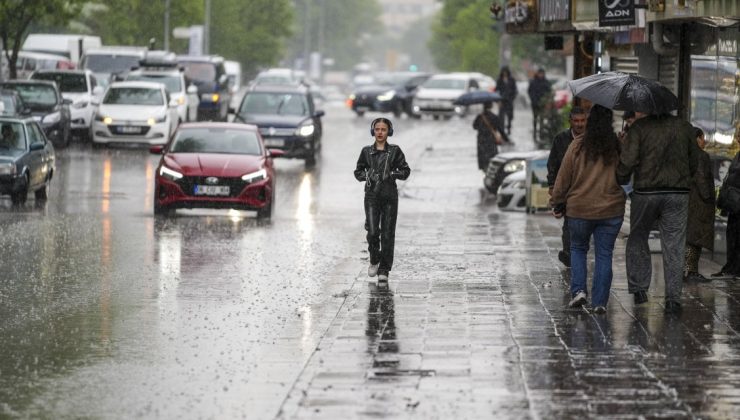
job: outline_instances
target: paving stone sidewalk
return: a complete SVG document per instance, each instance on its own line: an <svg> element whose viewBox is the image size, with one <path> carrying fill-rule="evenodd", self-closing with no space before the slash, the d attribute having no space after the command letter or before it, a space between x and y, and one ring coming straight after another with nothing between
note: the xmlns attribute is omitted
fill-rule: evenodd
<svg viewBox="0 0 740 420"><path fill-rule="evenodd" d="M430 419L453 418L736 418L740 410L740 288L733 280L684 285L684 313L677 318L663 315L663 287L660 254L654 254L654 278L648 304L636 308L627 290L624 268L624 238L618 240L615 253L613 286L607 315L595 315L586 310L567 310L569 272L556 260L561 238L559 222L544 214L500 213L492 199L481 192L481 175L472 171L474 148L445 143L425 152L415 166L414 175L402 190L397 231L396 261L388 287L381 287L366 276L366 252L351 263L355 279L322 337L314 337L316 344L281 407L278 418L407 418ZM702 259L702 270L708 273L719 267Z"/></svg>

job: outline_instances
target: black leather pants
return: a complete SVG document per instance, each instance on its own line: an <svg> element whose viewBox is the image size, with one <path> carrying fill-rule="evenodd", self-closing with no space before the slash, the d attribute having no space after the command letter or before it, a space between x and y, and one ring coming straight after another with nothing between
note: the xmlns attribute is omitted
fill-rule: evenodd
<svg viewBox="0 0 740 420"><path fill-rule="evenodd" d="M378 273L387 275L392 268L393 262L395 235L395 229L397 217L398 203L397 193L391 194L376 194L372 192L366 192L364 202L366 221L368 249L370 256L370 264L379 264Z"/></svg>

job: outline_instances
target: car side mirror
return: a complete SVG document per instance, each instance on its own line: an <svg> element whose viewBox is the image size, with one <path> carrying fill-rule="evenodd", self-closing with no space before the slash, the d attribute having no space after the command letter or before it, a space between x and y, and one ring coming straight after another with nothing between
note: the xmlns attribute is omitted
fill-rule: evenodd
<svg viewBox="0 0 740 420"><path fill-rule="evenodd" d="M285 151L280 149L267 149L268 155L269 156L275 158L279 158L284 156L285 155Z"/></svg>
<svg viewBox="0 0 740 420"><path fill-rule="evenodd" d="M21 112L22 115L28 115L32 114L32 110L29 108L24 108Z"/></svg>
<svg viewBox="0 0 740 420"><path fill-rule="evenodd" d="M196 94L198 93L198 89L196 85L192 84L188 86L186 92L189 94Z"/></svg>
<svg viewBox="0 0 740 420"><path fill-rule="evenodd" d="M30 151L34 151L43 150L44 148L44 144L42 143L32 143L29 147Z"/></svg>
<svg viewBox="0 0 740 420"><path fill-rule="evenodd" d="M317 118L323 117L325 115L325 111L321 110L319 110L314 113L314 116Z"/></svg>
<svg viewBox="0 0 740 420"><path fill-rule="evenodd" d="M104 88L101 86L96 86L93 90L92 92L94 96L96 96L101 97L104 92Z"/></svg>
<svg viewBox="0 0 740 420"><path fill-rule="evenodd" d="M162 145L153 145L155 146L151 146L149 150L151 154L162 154L164 150L164 146Z"/></svg>
<svg viewBox="0 0 740 420"><path fill-rule="evenodd" d="M228 77L226 74L222 74L219 78L218 81L219 85L223 85L228 82Z"/></svg>
<svg viewBox="0 0 740 420"><path fill-rule="evenodd" d="M62 100L62 103L66 105L70 105L74 102L70 99L66 99L66 98Z"/></svg>

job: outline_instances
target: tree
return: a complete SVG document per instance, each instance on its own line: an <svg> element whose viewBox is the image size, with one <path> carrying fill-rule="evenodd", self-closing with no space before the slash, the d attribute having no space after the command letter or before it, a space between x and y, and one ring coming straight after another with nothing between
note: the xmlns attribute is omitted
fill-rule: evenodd
<svg viewBox="0 0 740 420"><path fill-rule="evenodd" d="M65 24L78 13L82 6L84 0L0 0L0 36L4 50L4 54L8 64L10 78L16 78L18 53L32 23L45 23L53 25L61 25Z"/></svg>

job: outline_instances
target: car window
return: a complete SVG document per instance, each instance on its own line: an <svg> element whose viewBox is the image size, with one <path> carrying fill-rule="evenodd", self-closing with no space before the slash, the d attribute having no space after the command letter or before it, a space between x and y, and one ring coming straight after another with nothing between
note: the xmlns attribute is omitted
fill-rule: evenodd
<svg viewBox="0 0 740 420"><path fill-rule="evenodd" d="M39 143L41 144L45 143L45 139L43 135L37 125L38 124L30 124L26 127L28 128L29 144L35 144Z"/></svg>
<svg viewBox="0 0 740 420"><path fill-rule="evenodd" d="M435 79L433 78L424 83L422 86L426 88L441 89L453 89L462 90L466 89L466 81L462 79L437 78Z"/></svg>
<svg viewBox="0 0 740 420"><path fill-rule="evenodd" d="M181 81L179 76L166 75L144 74L129 74L126 79L128 81L144 81L160 83L164 85L166 90L168 93L179 92L183 90Z"/></svg>
<svg viewBox="0 0 740 420"><path fill-rule="evenodd" d="M47 80L55 82L59 88L61 92L70 93L87 93L87 84L84 74L66 73L34 73L31 78L38 80Z"/></svg>
<svg viewBox="0 0 740 420"><path fill-rule="evenodd" d="M217 71L214 64L205 62L182 62L182 64L185 68L185 76L190 80L202 82L214 82L217 78Z"/></svg>
<svg viewBox="0 0 740 420"><path fill-rule="evenodd" d="M54 87L48 85L36 84L20 84L15 84L7 85L4 87L17 91L25 103L29 106L40 106L47 107L56 105L58 102L58 98Z"/></svg>
<svg viewBox="0 0 740 420"><path fill-rule="evenodd" d="M97 73L113 73L129 71L133 67L138 66L140 57L136 55L98 54L85 56L83 67Z"/></svg>
<svg viewBox="0 0 740 420"><path fill-rule="evenodd" d="M260 144L256 133L251 131L220 128L191 128L189 129L182 129L178 131L169 149L170 153L205 153L262 155Z"/></svg>
<svg viewBox="0 0 740 420"><path fill-rule="evenodd" d="M22 123L18 122L4 122L0 124L0 155L10 156L18 155L18 152L22 152L26 150L26 139Z"/></svg>
<svg viewBox="0 0 740 420"><path fill-rule="evenodd" d="M241 105L239 114L258 114L281 115L290 115L305 116L309 114L309 105L306 95L299 93L282 93L260 92L251 92L246 95Z"/></svg>
<svg viewBox="0 0 740 420"><path fill-rule="evenodd" d="M36 59L32 58L28 57L30 58L26 58L24 64L23 69L31 71L36 69Z"/></svg>
<svg viewBox="0 0 740 420"><path fill-rule="evenodd" d="M104 104L127 105L164 105L164 99L160 90L158 89L131 87L119 87L109 89L103 101Z"/></svg>
<svg viewBox="0 0 740 420"><path fill-rule="evenodd" d="M5 115L13 115L17 114L19 110L17 109L15 101L13 95L2 94L4 95L0 95L0 98L2 109L0 109L0 114Z"/></svg>

